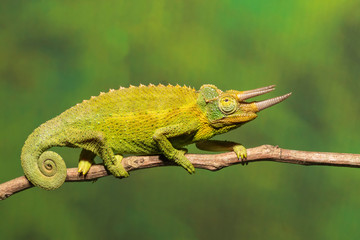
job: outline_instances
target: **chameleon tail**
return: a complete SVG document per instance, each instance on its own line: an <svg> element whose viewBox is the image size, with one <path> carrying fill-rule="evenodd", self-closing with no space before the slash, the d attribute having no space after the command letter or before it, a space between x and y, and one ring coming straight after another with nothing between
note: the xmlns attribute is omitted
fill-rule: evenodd
<svg viewBox="0 0 360 240"><path fill-rule="evenodd" d="M25 175L30 182L34 185L47 190L52 190L60 187L64 182L66 178L66 166L64 161L60 155L54 152L46 150L53 146L61 146L61 144L53 143L51 141L52 137L51 137L46 133L41 135L42 129L46 126L41 126L33 132L28 138L25 143L22 150L21 157L21 162ZM48 137L44 136L48 135Z"/></svg>

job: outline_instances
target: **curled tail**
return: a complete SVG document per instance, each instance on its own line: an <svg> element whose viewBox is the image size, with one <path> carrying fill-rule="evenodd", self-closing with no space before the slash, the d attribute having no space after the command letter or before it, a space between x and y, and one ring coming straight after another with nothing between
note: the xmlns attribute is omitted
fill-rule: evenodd
<svg viewBox="0 0 360 240"><path fill-rule="evenodd" d="M60 146L64 145L56 142L56 138L53 134L49 134L48 131L43 131L41 130L46 126L41 126L33 132L28 138L25 143L22 149L21 158L21 162L25 175L30 182L34 185L47 190L52 190L60 187L64 182L66 178L66 166L64 161L60 155L54 152L46 150L54 146ZM44 132L44 134L40 133Z"/></svg>

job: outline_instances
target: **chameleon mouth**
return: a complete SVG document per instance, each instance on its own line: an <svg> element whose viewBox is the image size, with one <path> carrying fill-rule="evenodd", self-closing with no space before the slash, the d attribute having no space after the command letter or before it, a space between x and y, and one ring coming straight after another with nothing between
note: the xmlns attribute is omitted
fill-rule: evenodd
<svg viewBox="0 0 360 240"><path fill-rule="evenodd" d="M249 103L252 107L254 112L258 112L281 102L288 98L292 93L290 91L290 93L280 96L262 101L256 101ZM246 91L243 91L237 94L238 102L242 102L247 99L265 94L274 90L275 90L275 85L271 85L271 86L264 87Z"/></svg>

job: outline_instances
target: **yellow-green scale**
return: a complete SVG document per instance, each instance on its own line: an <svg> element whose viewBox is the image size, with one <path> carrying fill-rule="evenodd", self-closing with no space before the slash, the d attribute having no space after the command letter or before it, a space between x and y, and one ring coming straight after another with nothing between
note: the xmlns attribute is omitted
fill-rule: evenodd
<svg viewBox="0 0 360 240"><path fill-rule="evenodd" d="M189 124L191 123L200 127L208 122L205 114L197 104L198 93L193 88L176 86L153 86L149 86L125 88L108 92L84 101L63 113L64 120L69 118L68 127L73 127L77 129L86 130L98 131L103 133L109 146L113 149L115 153L126 154L151 154L160 153L159 149L153 138L155 130L164 126ZM208 132L204 131L200 134L193 133L189 135L176 137L170 140L176 149L202 139L208 138L208 134L212 134L210 128ZM73 118L68 116L73 114Z"/></svg>

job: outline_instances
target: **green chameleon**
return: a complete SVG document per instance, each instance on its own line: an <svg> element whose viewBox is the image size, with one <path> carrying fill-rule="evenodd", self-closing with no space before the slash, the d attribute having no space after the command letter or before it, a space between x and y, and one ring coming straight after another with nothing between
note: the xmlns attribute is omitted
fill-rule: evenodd
<svg viewBox="0 0 360 240"><path fill-rule="evenodd" d="M256 118L259 111L285 100L292 93L263 101L246 103L246 99L264 94L274 90L274 86L270 86L247 91L239 91L231 90L223 92L213 85L204 85L197 91L190 87L155 85L143 86L122 88L104 93L76 105L38 127L27 139L22 149L21 162L25 175L32 184L48 190L56 189L62 185L66 177L66 166L60 155L47 149L56 146L62 146L82 148L79 161L78 170L80 174L86 174L93 163L96 155L103 159L104 164L109 172L115 176L121 178L130 176L121 164L123 154L147 155L154 154L162 154L168 159L183 167L190 173L194 173L195 169L185 155L186 151L183 147L194 142L199 149L219 151L234 151L240 160L246 157L246 149L241 145L233 142L208 140L215 135L227 132L240 126Z"/></svg>

